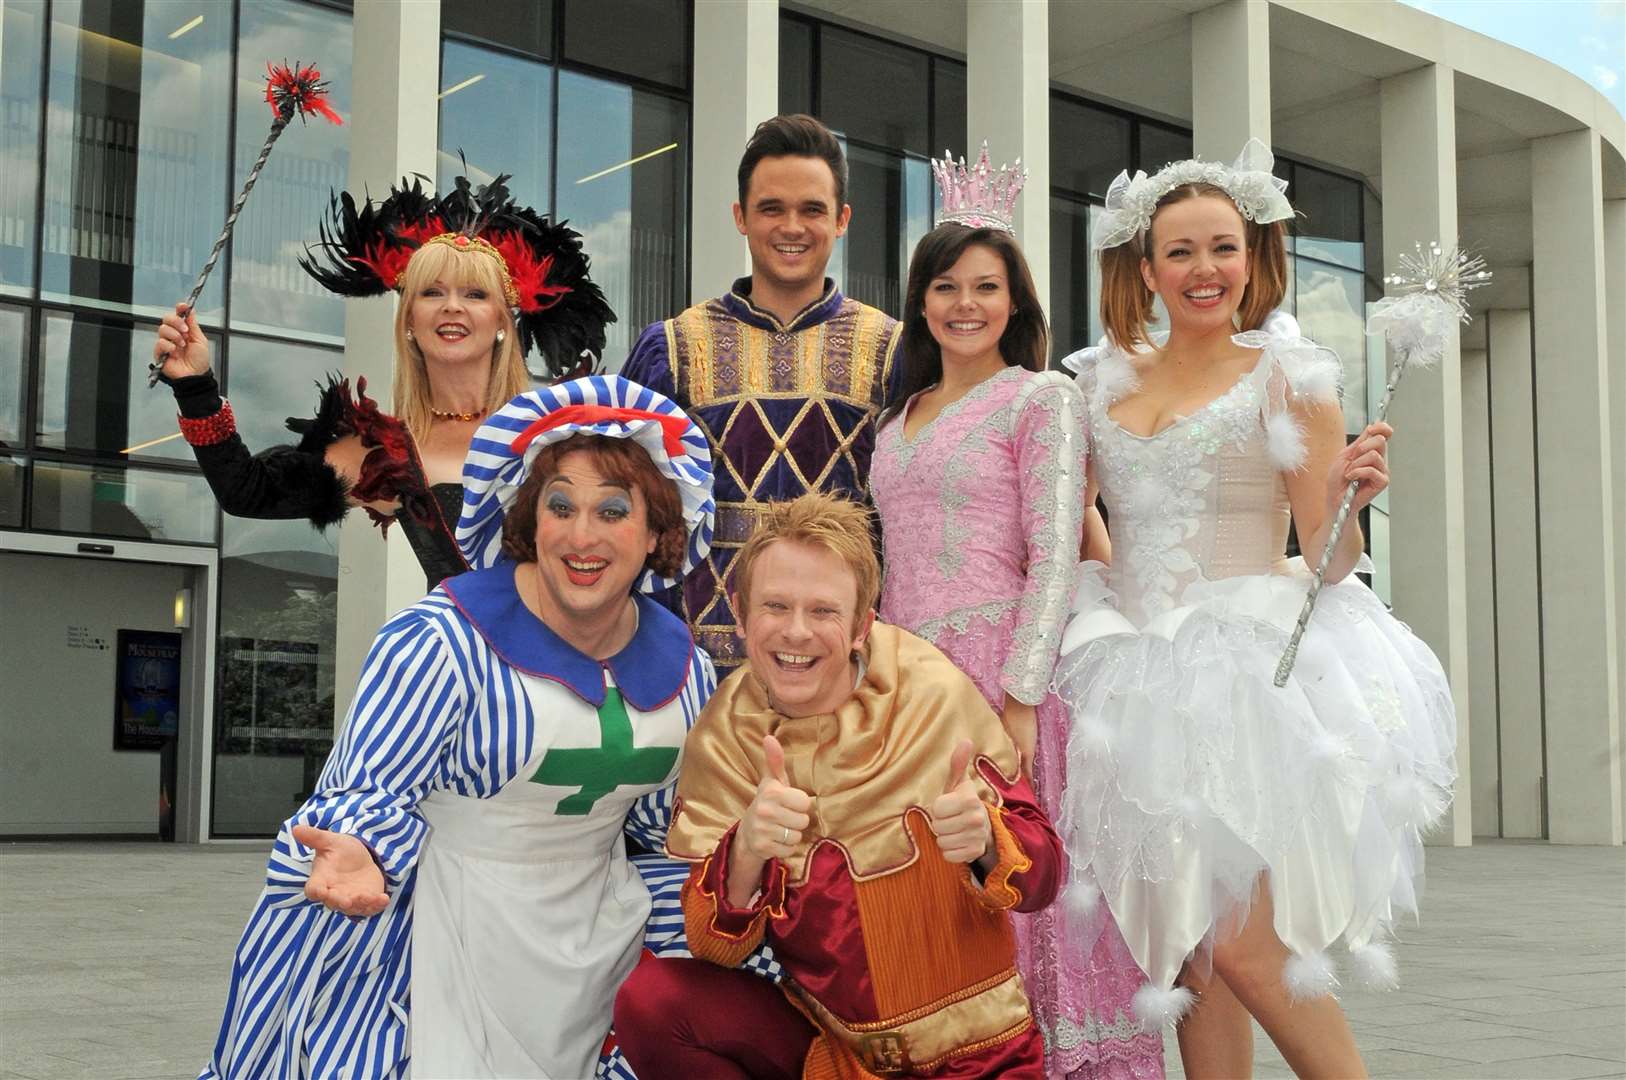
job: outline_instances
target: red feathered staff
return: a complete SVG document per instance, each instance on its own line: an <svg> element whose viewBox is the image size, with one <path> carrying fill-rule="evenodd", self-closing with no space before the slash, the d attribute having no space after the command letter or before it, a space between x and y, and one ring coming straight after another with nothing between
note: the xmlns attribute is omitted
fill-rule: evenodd
<svg viewBox="0 0 1626 1080"><path fill-rule="evenodd" d="M302 119L313 112L336 124L342 124L342 118L324 101L329 87L314 66L289 65L285 62L282 66L268 65L266 99L274 116L267 138L234 203L186 302L186 311L190 314L207 281L268 158L273 146L284 130L296 116ZM155 385L160 379L161 366L153 363L150 367L149 386Z"/></svg>

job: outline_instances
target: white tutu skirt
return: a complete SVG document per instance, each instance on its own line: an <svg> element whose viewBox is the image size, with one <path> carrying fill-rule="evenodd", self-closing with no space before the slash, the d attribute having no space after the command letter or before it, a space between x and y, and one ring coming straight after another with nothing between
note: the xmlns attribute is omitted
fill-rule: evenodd
<svg viewBox="0 0 1626 1080"><path fill-rule="evenodd" d="M1444 813L1455 777L1455 714L1447 680L1435 656L1354 576L1322 591L1286 688L1273 686L1275 669L1302 604L1310 575L1296 559L1289 573L1231 578L1188 586L1178 606L1137 627L1120 612L1099 563L1084 563L1056 677L1056 690L1073 711L1060 828L1071 858L1071 903L1085 908L1104 895L1132 953L1151 981L1138 1007L1148 1021L1173 1020L1186 998L1171 988L1187 958L1241 923L1262 874L1269 887L1276 933L1294 954L1283 977L1299 996L1318 996L1338 985L1328 948L1340 941L1352 952L1358 976L1370 984L1393 984L1394 965L1386 943L1396 914L1416 911L1423 862L1421 834Z"/></svg>

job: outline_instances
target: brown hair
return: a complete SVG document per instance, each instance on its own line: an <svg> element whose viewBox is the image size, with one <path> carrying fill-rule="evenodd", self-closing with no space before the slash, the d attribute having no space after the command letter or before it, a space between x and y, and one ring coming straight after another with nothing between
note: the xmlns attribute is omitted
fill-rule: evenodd
<svg viewBox="0 0 1626 1080"><path fill-rule="evenodd" d="M942 381L941 347L931 334L924 315L925 295L932 281L953 267L969 247L982 244L1000 256L1004 264L1014 310L998 343L1000 354L1007 366L1021 366L1033 371L1045 371L1049 350L1049 330L1026 259L1012 235L1002 230L970 227L952 222L937 226L919 242L911 259L904 305L904 323L900 344L903 372L899 388L885 415L899 411L912 395Z"/></svg>
<svg viewBox="0 0 1626 1080"><path fill-rule="evenodd" d="M747 199L751 178L757 165L767 157L799 156L820 159L826 163L834 177L835 205L832 209L838 215L846 200L848 173L846 158L838 140L828 127L814 117L805 114L778 115L762 122L755 129L739 162L737 178L739 202L743 210L750 210Z"/></svg>
<svg viewBox="0 0 1626 1080"><path fill-rule="evenodd" d="M483 288L501 307L504 340L493 348L484 403L487 413L493 413L532 387L533 380L524 364L520 341L512 314L505 301L500 271L493 256L481 251L459 251L446 244L425 244L413 253L399 279L400 294L394 328L396 355L393 382L393 409L419 443L427 438L432 421L432 399L425 358L418 344L406 336L413 300L438 280L449 279L457 286Z"/></svg>
<svg viewBox="0 0 1626 1080"><path fill-rule="evenodd" d="M1150 225L1144 235L1138 234L1129 241L1101 252L1101 319L1111 343L1121 349L1130 350L1149 343L1145 328L1152 319L1154 294L1146 285L1141 274L1141 262L1151 260ZM1286 293L1287 271L1283 222L1260 224L1244 219L1244 232L1249 279L1237 313L1240 331L1256 330L1281 303ZM1164 207L1193 198L1218 196L1234 207L1234 199L1220 187L1204 183L1186 183L1171 190L1158 201L1152 221Z"/></svg>
<svg viewBox="0 0 1626 1080"><path fill-rule="evenodd" d="M535 532L541 493L547 482L556 476L559 461L576 450L591 454L595 468L610 482L643 492L648 528L658 536L655 550L647 559L646 568L663 577L674 577L681 570L688 540L680 496L675 481L661 474L645 450L633 440L580 433L541 448L504 519L501 552L518 563L536 561Z"/></svg>
<svg viewBox="0 0 1626 1080"><path fill-rule="evenodd" d="M854 613L855 624L874 607L880 587L880 569L871 532L871 512L867 507L847 499L821 492L811 492L785 502L769 502L760 510L757 525L734 561L732 585L739 598L735 617L743 624L747 610L752 567L765 548L778 541L791 541L832 552L842 560L853 573L857 584L857 606Z"/></svg>

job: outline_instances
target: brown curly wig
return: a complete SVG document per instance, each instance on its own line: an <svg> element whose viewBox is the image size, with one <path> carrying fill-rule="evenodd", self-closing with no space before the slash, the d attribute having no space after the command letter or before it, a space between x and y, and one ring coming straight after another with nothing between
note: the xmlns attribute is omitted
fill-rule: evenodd
<svg viewBox="0 0 1626 1080"><path fill-rule="evenodd" d="M655 551L647 558L645 567L661 576L674 578L681 569L688 539L677 483L661 474L643 447L630 439L577 434L541 449L504 520L501 552L517 562L534 562L537 557L535 545L536 519L542 489L556 475L561 458L579 450L591 455L595 467L608 481L643 492L648 526L658 537Z"/></svg>

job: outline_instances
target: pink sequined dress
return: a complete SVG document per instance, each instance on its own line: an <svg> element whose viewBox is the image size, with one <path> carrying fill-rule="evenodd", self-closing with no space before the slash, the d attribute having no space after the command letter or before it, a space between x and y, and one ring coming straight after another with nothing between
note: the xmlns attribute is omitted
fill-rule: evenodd
<svg viewBox="0 0 1626 1080"><path fill-rule="evenodd" d="M1086 446L1083 400L1068 376L1009 367L974 388L909 438L904 435L905 408L878 433L869 479L884 538L885 574L879 617L930 640L972 677L997 712L1007 696L1037 706L1038 738L1034 780L1048 813L1057 814L1066 780L1063 770L1068 711L1048 689L1071 599L1081 537ZM1046 1044L1049 1077L1145 1078L1163 1076L1161 1035L1143 1032L1129 1005L1144 980L1103 904L1087 915L1066 913L1059 905L1016 920L1021 971Z"/></svg>

